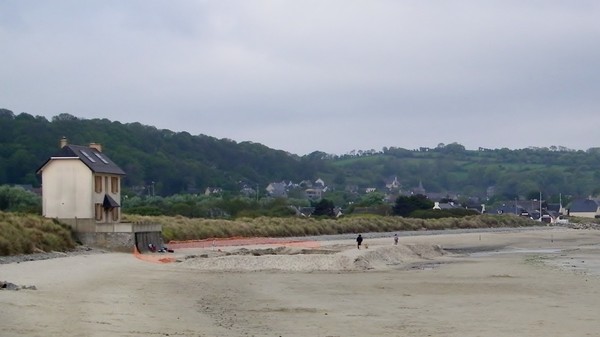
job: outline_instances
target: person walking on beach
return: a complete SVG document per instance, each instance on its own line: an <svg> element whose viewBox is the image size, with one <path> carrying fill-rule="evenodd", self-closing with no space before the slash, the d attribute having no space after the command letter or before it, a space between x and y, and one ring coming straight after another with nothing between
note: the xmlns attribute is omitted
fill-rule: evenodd
<svg viewBox="0 0 600 337"><path fill-rule="evenodd" d="M398 245L398 243L399 239L397 234L395 234L394 237L394 245Z"/></svg>
<svg viewBox="0 0 600 337"><path fill-rule="evenodd" d="M361 235L360 233L356 239L357 245L357 247L359 250L362 243L363 239Z"/></svg>

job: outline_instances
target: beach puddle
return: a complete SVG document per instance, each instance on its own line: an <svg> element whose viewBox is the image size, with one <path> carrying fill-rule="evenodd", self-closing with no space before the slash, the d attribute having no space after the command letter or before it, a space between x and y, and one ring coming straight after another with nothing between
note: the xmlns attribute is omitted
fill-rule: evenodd
<svg viewBox="0 0 600 337"><path fill-rule="evenodd" d="M394 269L399 270L406 271L410 270L415 271L413 270L424 271L432 271L439 268L440 267L444 264L449 263L447 262L413 262L415 263L403 264L399 264L393 265Z"/></svg>
<svg viewBox="0 0 600 337"><path fill-rule="evenodd" d="M513 248L502 249L504 250L491 251L487 251L475 252L468 255L474 257L486 257L499 255L506 254L554 254L559 253L562 251L561 249L553 248L529 249Z"/></svg>
<svg viewBox="0 0 600 337"><path fill-rule="evenodd" d="M519 248L508 248L499 250L474 252L467 255L471 257L486 257L497 256L505 254L534 254L532 261L560 269L560 270L572 272L589 276L600 277L600 257L597 250L576 250L576 251L554 248L523 249Z"/></svg>
<svg viewBox="0 0 600 337"><path fill-rule="evenodd" d="M564 270L596 277L600 277L600 258L595 251L591 252L585 251L587 252L576 252L579 254L571 254L561 255L560 257L546 261L544 262L551 266L557 267Z"/></svg>

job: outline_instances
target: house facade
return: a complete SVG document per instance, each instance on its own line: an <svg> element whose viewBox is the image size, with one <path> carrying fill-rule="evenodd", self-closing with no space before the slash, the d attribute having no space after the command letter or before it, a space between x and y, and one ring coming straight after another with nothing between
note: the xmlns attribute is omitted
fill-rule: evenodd
<svg viewBox="0 0 600 337"><path fill-rule="evenodd" d="M103 153L101 144L92 143L88 146L70 145L64 137L60 143L60 150L45 161L36 172L42 176L42 212L44 217L53 218L71 226L78 237L85 244L108 246L114 245L121 246L132 245L133 241L138 242L137 237L131 237L136 233L150 233L154 244L160 244L159 239L161 226L156 224L144 224L121 222L121 182L126 173Z"/></svg>
<svg viewBox="0 0 600 337"><path fill-rule="evenodd" d="M274 182L269 184L266 188L267 193L272 197L283 198L287 197L287 184L284 182Z"/></svg>
<svg viewBox="0 0 600 337"><path fill-rule="evenodd" d="M322 199L323 191L322 189L318 188L309 188L304 191L306 198L315 201Z"/></svg>
<svg viewBox="0 0 600 337"><path fill-rule="evenodd" d="M61 142L61 149L47 160L37 171L42 177L42 202L43 216L50 218L55 218L73 225L77 222L87 225L119 223L121 219L121 180L126 173L107 157L102 151L101 145L93 143L88 146L69 145L64 138Z"/></svg>

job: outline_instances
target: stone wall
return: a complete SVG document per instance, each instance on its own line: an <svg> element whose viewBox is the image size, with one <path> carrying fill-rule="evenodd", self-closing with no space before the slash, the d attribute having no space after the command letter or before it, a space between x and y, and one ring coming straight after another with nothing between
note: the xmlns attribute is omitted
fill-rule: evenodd
<svg viewBox="0 0 600 337"><path fill-rule="evenodd" d="M81 219L73 218L75 219L67 218L58 219L60 222L68 225L77 233L86 232L92 233L96 231L96 221L92 219Z"/></svg>
<svg viewBox="0 0 600 337"><path fill-rule="evenodd" d="M80 232L75 234L78 240L83 244L91 247L95 247L114 251L129 252L133 252L135 244L135 233L100 233Z"/></svg>
<svg viewBox="0 0 600 337"><path fill-rule="evenodd" d="M144 252L148 251L148 244L152 244L159 249L163 246L164 242L163 241L161 232L154 231L156 232L116 233L107 232L103 233L91 233L87 232L75 233L78 240L84 245L114 251L129 252L133 252L136 244L139 252Z"/></svg>
<svg viewBox="0 0 600 337"><path fill-rule="evenodd" d="M83 245L115 251L132 252L136 244L140 252L147 251L150 243L159 248L163 246L162 233L162 226L156 223L142 222L98 223L92 219L59 219L59 221L70 226L75 234L76 237Z"/></svg>

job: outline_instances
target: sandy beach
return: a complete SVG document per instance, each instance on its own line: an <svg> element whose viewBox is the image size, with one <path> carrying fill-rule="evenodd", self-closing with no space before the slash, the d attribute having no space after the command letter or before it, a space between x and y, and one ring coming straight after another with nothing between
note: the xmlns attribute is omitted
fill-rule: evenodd
<svg viewBox="0 0 600 337"><path fill-rule="evenodd" d="M25 336L324 336L600 336L600 320L596 319L600 308L600 231L548 227L540 230L471 233L401 236L397 246L391 238L364 238L369 249L357 249L353 240L331 240L319 242L319 247L276 245L178 249L171 255L177 262L156 263L125 253L92 254L0 265L0 279L21 286L34 285L36 289L0 290L0 336Z"/></svg>

